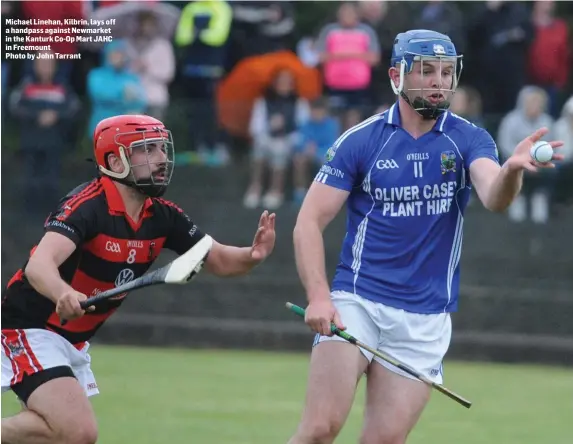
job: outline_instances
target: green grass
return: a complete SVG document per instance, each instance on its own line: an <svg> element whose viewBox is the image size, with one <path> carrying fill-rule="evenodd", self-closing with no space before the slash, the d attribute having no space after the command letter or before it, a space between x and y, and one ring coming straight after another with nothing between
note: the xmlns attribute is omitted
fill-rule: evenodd
<svg viewBox="0 0 573 444"><path fill-rule="evenodd" d="M100 443L111 444L189 444L285 444L295 428L300 416L306 385L308 355L279 353L124 348L94 345L92 351L93 367L101 393L92 399L100 423ZM571 369L450 362L445 366L446 386L473 401L474 405L468 410L436 392L408 442L415 444L439 443L444 444L564 444L572 442L571 431L573 416L573 373ZM348 422L336 443L356 443L362 423L363 387L362 383ZM19 409L10 391L2 397L2 417L8 416Z"/></svg>

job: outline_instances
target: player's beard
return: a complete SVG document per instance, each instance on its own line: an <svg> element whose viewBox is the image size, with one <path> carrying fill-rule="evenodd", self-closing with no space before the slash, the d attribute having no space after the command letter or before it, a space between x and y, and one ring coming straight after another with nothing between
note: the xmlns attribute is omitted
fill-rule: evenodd
<svg viewBox="0 0 573 444"><path fill-rule="evenodd" d="M165 166L155 171L149 176L141 178L135 179L132 174L130 179L123 182L124 183L135 189L144 195L150 197L160 197L164 195L170 182L171 174L170 166Z"/></svg>
<svg viewBox="0 0 573 444"><path fill-rule="evenodd" d="M166 191L170 181L170 177L168 167L164 167L155 172L151 175L143 179L138 180L137 183L138 188L145 194L151 197L161 197Z"/></svg>

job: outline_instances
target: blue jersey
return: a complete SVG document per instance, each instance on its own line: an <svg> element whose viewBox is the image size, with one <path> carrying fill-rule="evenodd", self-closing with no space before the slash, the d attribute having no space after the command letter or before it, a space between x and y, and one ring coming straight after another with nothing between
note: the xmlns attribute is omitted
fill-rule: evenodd
<svg viewBox="0 0 573 444"><path fill-rule="evenodd" d="M457 307L464 213L471 191L469 167L474 160L485 157L499 164L496 145L487 131L450 112L445 112L437 121L432 130L416 140L401 127L398 102L386 112L373 116L345 132L327 152L326 162L313 180L350 192L347 203L347 230L331 290L343 290L397 308L416 313L435 313L456 311Z"/></svg>

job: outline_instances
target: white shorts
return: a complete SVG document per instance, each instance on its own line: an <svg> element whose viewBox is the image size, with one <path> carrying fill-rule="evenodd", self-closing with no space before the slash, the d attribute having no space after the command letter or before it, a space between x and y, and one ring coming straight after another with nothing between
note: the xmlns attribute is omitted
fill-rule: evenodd
<svg viewBox="0 0 573 444"><path fill-rule="evenodd" d="M64 338L53 332L42 329L3 329L1 337L2 347L1 387L3 393L11 389L13 385L21 381L25 373L30 374L56 367L67 366L71 368L73 373L83 388L87 396L92 396L99 393L94 375L90 368L91 356L87 353L89 346L87 342L80 351Z"/></svg>
<svg viewBox="0 0 573 444"><path fill-rule="evenodd" d="M332 295L332 300L346 328L346 332L370 347L376 349L415 370L440 385L443 381L443 359L449 347L451 338L451 319L449 313L431 314L420 314L408 312L365 299L361 297L345 291L334 291ZM393 372L412 379L417 379L361 348L360 349L370 363L373 359ZM314 345L326 341L346 341L336 335L332 337L317 335L315 339Z"/></svg>

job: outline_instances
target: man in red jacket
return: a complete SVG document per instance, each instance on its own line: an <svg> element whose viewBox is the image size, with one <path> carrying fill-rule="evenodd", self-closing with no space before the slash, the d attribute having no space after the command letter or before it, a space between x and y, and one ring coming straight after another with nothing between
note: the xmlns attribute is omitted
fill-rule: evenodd
<svg viewBox="0 0 573 444"><path fill-rule="evenodd" d="M568 42L569 38L568 24L562 19L554 17L555 5L554 1L536 1L533 6L532 21L535 28L535 37L530 47L528 55L528 73L531 83L545 88L550 97L549 108L552 116L557 119L560 113L559 100L560 93L566 85L569 77L572 60Z"/></svg>

